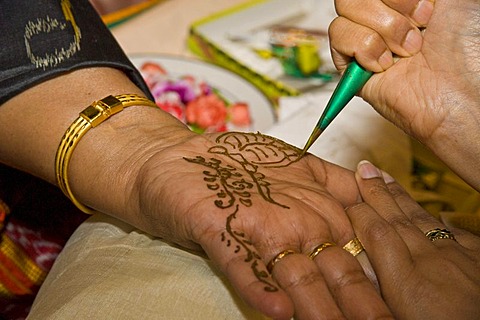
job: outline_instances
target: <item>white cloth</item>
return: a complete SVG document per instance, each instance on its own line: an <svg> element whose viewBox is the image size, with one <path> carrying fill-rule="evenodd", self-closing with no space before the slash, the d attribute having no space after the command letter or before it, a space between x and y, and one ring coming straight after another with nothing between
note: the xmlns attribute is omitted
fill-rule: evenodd
<svg viewBox="0 0 480 320"><path fill-rule="evenodd" d="M90 218L77 229L58 258L37 297L28 318L30 320L101 319L132 320L166 319L170 320L183 319L251 319L267 319L247 306L238 297L223 276L215 270L206 259L179 249L151 237L122 222L101 214L96 214Z"/></svg>

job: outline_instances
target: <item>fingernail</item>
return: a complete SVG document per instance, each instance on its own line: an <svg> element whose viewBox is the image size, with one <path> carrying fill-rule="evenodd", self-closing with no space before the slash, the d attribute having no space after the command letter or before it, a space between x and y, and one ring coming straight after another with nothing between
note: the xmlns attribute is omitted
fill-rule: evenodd
<svg viewBox="0 0 480 320"><path fill-rule="evenodd" d="M383 178L384 182L387 184L395 182L395 180L391 175L386 172L382 170L381 171Z"/></svg>
<svg viewBox="0 0 480 320"><path fill-rule="evenodd" d="M432 15L434 7L434 1L432 0L420 0L417 4L412 15L412 19L420 26L426 26L430 19Z"/></svg>
<svg viewBox="0 0 480 320"><path fill-rule="evenodd" d="M378 62L382 68L384 70L385 70L390 67L393 63L393 58L392 54L390 50L387 50L379 57Z"/></svg>
<svg viewBox="0 0 480 320"><path fill-rule="evenodd" d="M367 179L378 178L382 177L380 170L368 161L367 160L363 160L361 161L360 161L357 167L357 171L362 179Z"/></svg>
<svg viewBox="0 0 480 320"><path fill-rule="evenodd" d="M419 30L417 29L411 29L407 34L403 43L403 47L409 54L413 54L417 53L420 49L422 44L423 39Z"/></svg>

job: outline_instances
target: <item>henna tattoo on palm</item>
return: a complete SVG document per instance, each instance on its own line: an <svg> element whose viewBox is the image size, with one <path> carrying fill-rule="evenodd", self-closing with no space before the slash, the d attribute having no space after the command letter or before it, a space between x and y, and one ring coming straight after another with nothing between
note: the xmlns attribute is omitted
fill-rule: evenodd
<svg viewBox="0 0 480 320"><path fill-rule="evenodd" d="M245 262L250 263L253 272L258 280L265 284L265 290L271 292L277 291L278 287L268 280L268 272L259 268L260 257L244 233L234 229L233 224L242 206L248 207L252 206L252 192L256 191L263 199L288 210L289 207L276 201L271 194L271 184L266 180L266 176L260 172L260 168L276 168L285 167L299 160L301 150L275 138L257 133L246 133L230 132L221 135L214 141L218 144L210 148L207 152L231 159L240 165L240 170L233 166L224 163L218 158L206 159L200 156L193 158L183 158L189 162L199 164L208 168L202 173L205 175L204 180L207 184L208 189L216 192L217 199L213 203L219 208L224 209L233 208L233 212L228 215L226 222L226 231L222 233L222 241L229 247L233 247L236 254L244 249L247 254Z"/></svg>

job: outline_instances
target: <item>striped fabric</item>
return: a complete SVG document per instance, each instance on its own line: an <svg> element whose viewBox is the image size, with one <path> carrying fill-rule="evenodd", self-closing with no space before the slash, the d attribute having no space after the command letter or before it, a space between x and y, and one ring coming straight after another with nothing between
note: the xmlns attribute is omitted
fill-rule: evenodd
<svg viewBox="0 0 480 320"><path fill-rule="evenodd" d="M76 228L87 216L77 210L61 192L58 188L36 178L0 165L0 319L11 319L20 320L26 318L32 303L41 285L67 240Z"/></svg>
<svg viewBox="0 0 480 320"><path fill-rule="evenodd" d="M48 271L36 264L35 258L43 258L41 252L36 256L29 256L25 247L17 243L11 237L9 232L2 233L2 240L0 244L0 295L6 297L31 295L35 293L43 281ZM10 222L8 229L15 228L14 224ZM58 247L56 254L60 253L60 247ZM41 239L36 240L41 242Z"/></svg>

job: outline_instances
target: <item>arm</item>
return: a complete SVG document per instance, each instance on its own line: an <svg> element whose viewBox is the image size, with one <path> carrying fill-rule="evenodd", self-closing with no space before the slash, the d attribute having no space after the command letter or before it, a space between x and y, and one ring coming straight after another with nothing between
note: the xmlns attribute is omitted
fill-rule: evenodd
<svg viewBox="0 0 480 320"><path fill-rule="evenodd" d="M75 195L83 204L116 217L152 234L190 250L205 252L229 278L244 299L257 309L272 317L289 318L294 310L308 310L313 313L343 314L361 311L367 313L375 306L375 312L388 313L377 294L365 276L358 286L361 267L341 246L354 237L340 203L331 196L330 192L346 203L354 202L356 192L351 183L353 178L350 172L312 157L299 161L297 149L281 144L277 151L278 159L269 157L276 165L261 166L251 150L239 153L231 151L232 141L223 139L217 135L195 135L172 117L157 109L139 106L126 109L87 133L74 152L70 168L71 185ZM108 69L84 69L51 80L36 86L11 99L0 108L1 135L10 137L7 143L1 143L3 161L48 180L54 182L53 162L57 147L64 130L94 96L139 91L120 71ZM220 169L235 168L244 181L245 190L225 190L225 194L236 193L235 197L217 197L220 192L211 189L206 181L205 170L216 173L208 163L212 159L221 163ZM338 243L338 247L325 251L329 261L336 261L335 268L323 271L306 256L318 243L326 241ZM276 254L286 248L294 249L298 253L279 263L273 271L274 278L266 272L265 266ZM233 134L233 141L265 139L268 143L277 141L264 136L252 134ZM74 82L79 93L72 94L67 90ZM329 286L336 288L338 297L330 297ZM47 119L43 115L59 109L63 110ZM263 147L259 144L263 154L272 151L272 146ZM356 279L352 282L345 281L344 273ZM321 280L324 276L332 281L327 284ZM245 238L236 236L237 231L245 234ZM323 260L319 257L314 261L321 265ZM225 234L232 246L224 242ZM322 301L318 309L310 308ZM20 107L24 108L22 114L16 111ZM355 290L348 289L355 282ZM307 319L314 314L300 316ZM344 304L337 305L336 298ZM282 155L278 150L288 152Z"/></svg>
<svg viewBox="0 0 480 320"><path fill-rule="evenodd" d="M172 117L158 109L133 105L88 132L80 141L71 160L69 174L72 191L81 203L96 210L109 214L153 235L190 250L205 253L220 270L225 273L243 299L260 311L274 318L289 318L294 314L305 319L321 314L337 316L344 314L388 314L388 310L363 273L357 261L341 247L355 236L342 206L354 201L358 193L351 172L313 157L300 159L296 148L261 134L196 135ZM0 161L55 184L54 161L57 148L66 129L87 105L108 95L131 93L145 94L122 69L100 64L90 65L70 68L46 78L41 77L7 99L0 108L0 136L9 138L0 140ZM320 242L333 241L339 246L325 251L336 268L324 268L320 256L313 261L307 256ZM270 274L266 269L267 262L285 248L297 252L281 261ZM82 23L76 22L82 32Z"/></svg>

